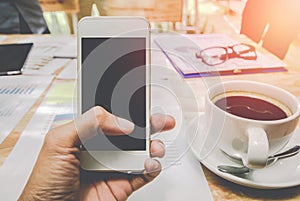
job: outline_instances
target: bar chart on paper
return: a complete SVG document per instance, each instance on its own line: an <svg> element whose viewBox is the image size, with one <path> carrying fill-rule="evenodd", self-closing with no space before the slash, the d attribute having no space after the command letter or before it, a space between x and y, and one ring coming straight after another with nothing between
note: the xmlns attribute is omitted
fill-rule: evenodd
<svg viewBox="0 0 300 201"><path fill-rule="evenodd" d="M12 94L17 95L15 94L24 95L29 95L37 88L37 84L32 83L30 84L23 84L17 85L11 84L13 85L4 86L0 87L0 95L7 94Z"/></svg>
<svg viewBox="0 0 300 201"><path fill-rule="evenodd" d="M0 129L1 127L0 136L0 143L4 142L3 141L16 126L26 113L30 109L40 96L46 89L51 82L53 78L52 76L45 76L41 77L31 76L8 76L0 78Z"/></svg>

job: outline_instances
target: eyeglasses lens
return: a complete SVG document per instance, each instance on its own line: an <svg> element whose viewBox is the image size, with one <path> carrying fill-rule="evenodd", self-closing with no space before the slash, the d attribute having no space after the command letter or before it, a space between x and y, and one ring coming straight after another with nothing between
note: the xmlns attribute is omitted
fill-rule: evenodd
<svg viewBox="0 0 300 201"><path fill-rule="evenodd" d="M254 48L253 47L242 44L238 45L233 46L234 53L235 51L241 58L248 59L256 59L256 53Z"/></svg>
<svg viewBox="0 0 300 201"><path fill-rule="evenodd" d="M213 47L215 48L210 48L206 49L201 52L201 56L204 62L205 63L209 65L215 65L220 64L226 61L227 59L227 53L225 49L223 48Z"/></svg>

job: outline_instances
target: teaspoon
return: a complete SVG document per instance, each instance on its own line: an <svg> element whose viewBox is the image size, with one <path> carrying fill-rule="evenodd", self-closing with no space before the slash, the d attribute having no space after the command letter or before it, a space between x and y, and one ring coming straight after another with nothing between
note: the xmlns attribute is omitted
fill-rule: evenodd
<svg viewBox="0 0 300 201"><path fill-rule="evenodd" d="M234 174L244 174L250 172L251 169L245 166L240 166L242 167L224 165L221 165L217 166L218 170L225 173ZM289 149L288 150L281 153L276 154L268 157L268 161L272 161L272 163L276 162L279 159L290 157L295 155L299 153L300 151L300 146L297 145Z"/></svg>

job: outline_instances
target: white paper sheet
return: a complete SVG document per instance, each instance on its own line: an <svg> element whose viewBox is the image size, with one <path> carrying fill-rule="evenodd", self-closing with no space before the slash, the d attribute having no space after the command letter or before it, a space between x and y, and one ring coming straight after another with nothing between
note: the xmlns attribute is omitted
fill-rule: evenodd
<svg viewBox="0 0 300 201"><path fill-rule="evenodd" d="M139 200L148 201L157 200L170 201L197 200L210 201L214 201L212 196L205 177L204 173L200 164L190 152L186 152L184 156L175 164L167 168L163 169L160 175L152 182L136 192L127 200L132 201L141 201ZM178 142L177 146L182 148L184 141ZM172 157L173 151L170 151L170 156L166 156L165 160L171 160L167 157Z"/></svg>
<svg viewBox="0 0 300 201"><path fill-rule="evenodd" d="M76 38L75 36L65 35L43 35L41 36L36 36L27 38L23 40L19 41L19 43L26 43L30 42L34 43L33 48L31 51L29 56L50 57L70 57L75 58L77 55Z"/></svg>
<svg viewBox="0 0 300 201"><path fill-rule="evenodd" d="M77 60L75 59L73 59L64 69L57 77L59 79L75 80L77 77Z"/></svg>
<svg viewBox="0 0 300 201"><path fill-rule="evenodd" d="M247 72L251 73L258 72L266 72L272 69L272 71L283 71L287 65L281 60L271 56L263 54L256 50L257 56L257 60L247 60L239 58L235 58L229 59L225 62L221 64L213 66L206 65L201 59L195 57L197 51L210 47L218 46L225 47L241 43L235 40L224 34L204 34L198 35L163 35L158 37L154 40L156 43L162 50L175 68L179 71L185 76L210 75L216 75L212 72L225 72L234 74L235 73Z"/></svg>
<svg viewBox="0 0 300 201"><path fill-rule="evenodd" d="M50 114L46 115L39 109L28 125L26 129L22 134L11 153L4 163L0 168L0 186L2 187L0 190L0 199L8 201L14 201L18 199L22 192L30 175L35 163L39 153L44 140L45 135L50 127L52 122L54 118L54 114Z"/></svg>
<svg viewBox="0 0 300 201"><path fill-rule="evenodd" d="M0 168L0 186L5 188L0 188L0 200L11 201L17 200L24 188L33 168L43 143L45 135L57 120L55 126L73 119L75 114L74 115L73 94L74 83L70 82L71 83L60 83L53 86L47 95L35 114L27 126L8 157Z"/></svg>
<svg viewBox="0 0 300 201"><path fill-rule="evenodd" d="M54 77L50 76L45 76L41 77L31 76L22 76L4 76L0 77L0 129L0 144L4 140L19 122L36 101L49 85Z"/></svg>
<svg viewBox="0 0 300 201"><path fill-rule="evenodd" d="M64 59L44 58L40 58L34 57L36 58L30 57L32 58L28 58L23 68L23 69L22 73L25 75L51 75L55 73L56 71L64 66L69 62L70 62L70 59Z"/></svg>
<svg viewBox="0 0 300 201"><path fill-rule="evenodd" d="M76 58L77 54L76 37L67 35L44 35L42 36L36 36L27 38L23 40L19 41L19 43L27 43L31 42L34 43L33 47L28 56L28 58L23 68L23 74L46 75L50 75L54 73L58 69L62 67L68 63L71 59Z"/></svg>
<svg viewBox="0 0 300 201"><path fill-rule="evenodd" d="M286 67L287 65L282 61L261 53L259 51L255 51L257 52L257 59L255 60L234 59L230 59L224 63L215 67L219 70L225 70L229 68L229 67L242 69L245 68L266 67ZM221 46L223 47L235 45L241 43L235 40L234 40L228 36L223 34L206 34L202 35L192 35L194 36L187 35L183 35L191 40L196 44L197 44L200 49L204 49L210 47L217 46Z"/></svg>
<svg viewBox="0 0 300 201"><path fill-rule="evenodd" d="M151 138L163 140L166 148L166 157L160 160L163 168L161 173L154 181L135 192L128 200L131 201L151 201L155 200L164 201L194 201L199 200L208 201L212 201L213 199L204 174L200 164L190 151L185 139L185 126L188 123L183 116L181 105L178 101L177 97L173 94L171 82L167 79L163 79L170 76L164 68L153 68L151 72L152 76L151 101L152 113L162 112L173 116L176 120L176 125L173 130L157 134ZM159 52L154 52L152 63L157 64L157 63L161 64L163 62L158 54L163 54Z"/></svg>

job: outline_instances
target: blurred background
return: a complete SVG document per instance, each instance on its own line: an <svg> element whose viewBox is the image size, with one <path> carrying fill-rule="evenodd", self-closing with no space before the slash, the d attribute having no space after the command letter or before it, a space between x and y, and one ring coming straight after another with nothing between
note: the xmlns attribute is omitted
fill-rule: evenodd
<svg viewBox="0 0 300 201"><path fill-rule="evenodd" d="M293 49L300 49L299 20L300 1L296 0L196 0L125 0L39 0L41 6L48 26L51 34L76 34L76 29L77 23L82 17L91 15L94 16L144 16L149 20L154 31L161 32L170 31L174 31L182 33L195 34L222 33L229 34L237 34L241 33L246 35L251 39L270 51L281 59L288 57L297 58L293 53Z"/></svg>
<svg viewBox="0 0 300 201"><path fill-rule="evenodd" d="M72 22L76 21L75 17L76 15L78 21L80 18L89 14L89 9L86 7L91 7L90 15L96 16L103 15L115 16L122 15L139 15L144 16L151 21L152 27L157 28L161 31L172 30L191 33L210 33L222 30L222 26L229 26L232 31L239 32L240 28L241 18L242 13L247 0L142 0L129 0L125 1L119 0L66 0L62 3L56 2L53 0L39 0L43 10L47 23L52 34L69 34L73 32ZM223 31L229 31L226 27Z"/></svg>

